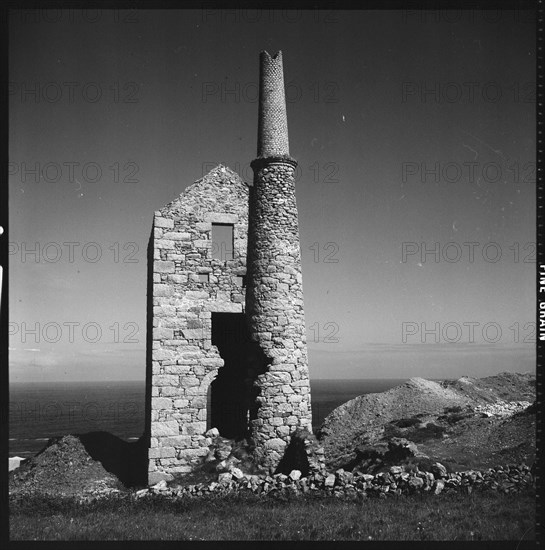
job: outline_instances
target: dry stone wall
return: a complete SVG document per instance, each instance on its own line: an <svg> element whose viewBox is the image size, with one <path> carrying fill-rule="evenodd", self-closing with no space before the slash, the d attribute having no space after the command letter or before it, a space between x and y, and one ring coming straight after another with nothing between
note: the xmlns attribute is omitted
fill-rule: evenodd
<svg viewBox="0 0 545 550"><path fill-rule="evenodd" d="M151 432L148 475L149 484L171 479L173 475L188 473L207 454L211 439L204 434L211 427L209 406L210 386L224 362L211 338L212 312L243 313L246 290L241 285L242 278L246 273L246 262L248 219L248 186L236 173L220 165L185 190L180 197L155 213L153 237L153 316L151 398ZM212 259L212 223L233 224L233 259Z"/></svg>
<svg viewBox="0 0 545 550"><path fill-rule="evenodd" d="M287 475L281 473L271 476L245 474L236 467L231 472L220 473L216 482L179 486L169 486L163 482L154 487L138 491L134 497L139 498L154 494L161 494L173 498L190 496L195 497L244 493L250 493L284 499L311 493L322 497L329 496L346 500L361 500L369 498L395 498L401 495L409 495L419 493L426 493L438 495L444 493L457 493L468 494L474 491L491 491L508 494L531 491L535 491L536 479L529 466L522 464L492 468L482 471L471 470L451 473L438 471L434 473L425 471L405 471L402 467L393 466L387 471L372 475L357 471L351 472L340 469L335 472L315 472L307 476L302 475L302 471L294 470Z"/></svg>

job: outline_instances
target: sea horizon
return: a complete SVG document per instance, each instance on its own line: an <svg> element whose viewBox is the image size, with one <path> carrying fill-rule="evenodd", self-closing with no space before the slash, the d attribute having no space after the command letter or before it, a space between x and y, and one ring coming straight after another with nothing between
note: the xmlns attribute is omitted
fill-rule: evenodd
<svg viewBox="0 0 545 550"><path fill-rule="evenodd" d="M40 451L50 438L71 434L78 434L96 431L107 431L127 441L135 441L143 435L145 419L145 380L102 380L98 381L52 381L10 382L9 387L10 392L9 411L9 456L30 457ZM409 378L347 378L343 379L311 379L311 398L313 431L317 429L328 414L340 405L360 395L385 391L402 383Z"/></svg>

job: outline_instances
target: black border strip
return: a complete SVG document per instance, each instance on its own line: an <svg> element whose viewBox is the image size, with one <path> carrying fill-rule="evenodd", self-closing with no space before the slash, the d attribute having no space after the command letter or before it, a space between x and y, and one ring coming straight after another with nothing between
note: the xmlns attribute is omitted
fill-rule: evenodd
<svg viewBox="0 0 545 550"><path fill-rule="evenodd" d="M543 520L545 512L543 504L543 422L544 418L543 403L543 388L545 348L545 325L541 328L540 321L545 322L545 185L543 177L544 162L543 157L544 140L543 139L544 113L543 109L545 76L544 67L544 48L545 4L544 0L537 0L536 63L536 83L537 87L536 100L536 155L537 219L536 236L537 250L536 277L538 302L536 314L538 331L536 357L536 389L537 407L536 430L536 453L535 472L537 489L536 502L536 539L543 545Z"/></svg>
<svg viewBox="0 0 545 550"><path fill-rule="evenodd" d="M11 547L82 548L97 548L96 541L9 542L7 471L8 445L8 336L8 179L7 175L8 153L8 9L92 8L141 9L183 9L256 8L255 0L222 1L214 0L153 0L119 0L103 2L95 0L7 0L0 8L0 73L2 77L0 88L1 121L0 128L1 173L0 180L0 225L5 231L0 237L0 264L3 268L0 315L0 464L4 469L0 478L0 540ZM537 98L536 103L536 152L537 216L536 239L537 246L536 281L536 327L540 327L540 319L541 303L545 303L545 190L543 152L545 61L544 50L545 0L365 0L312 0L308 1L286 0L265 0L258 6L262 9L417 9L529 9L537 12L536 69ZM537 486L536 525L536 542L543 544L543 520L545 509L543 505L543 423L544 419L543 396L545 341L540 339L541 332L538 328L536 377L537 381L537 451L535 469ZM165 548L180 547L180 542L154 541L100 541L100 548ZM341 547L339 543L307 541L278 543L274 541L259 541L259 548L324 548ZM537 546L533 541L484 541L480 543L463 542L464 548L516 548L520 550ZM256 544L242 541L228 543L211 541L203 544L184 543L182 547L217 548L234 547L239 548L255 548ZM430 542L414 544L419 548L459 548L459 542ZM366 548L386 547L411 546L405 541L389 541L382 543L365 543ZM361 548L361 542L355 543L343 543L342 547ZM540 293L540 272L544 274L544 291Z"/></svg>

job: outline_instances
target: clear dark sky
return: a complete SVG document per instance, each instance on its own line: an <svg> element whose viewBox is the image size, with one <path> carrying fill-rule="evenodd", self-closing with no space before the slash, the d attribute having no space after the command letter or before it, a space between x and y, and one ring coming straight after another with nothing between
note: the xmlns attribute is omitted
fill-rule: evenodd
<svg viewBox="0 0 545 550"><path fill-rule="evenodd" d="M535 30L531 12L420 12L129 11L14 12L10 18L10 240L12 244L10 260L10 375L12 381L144 379L145 364L146 249L154 212L221 161L251 180L249 164L256 155L258 52L283 50L291 153L301 164L297 186L311 378L453 377L535 369L534 345L531 341L534 317L535 259ZM440 251L422 256L423 246Z"/></svg>

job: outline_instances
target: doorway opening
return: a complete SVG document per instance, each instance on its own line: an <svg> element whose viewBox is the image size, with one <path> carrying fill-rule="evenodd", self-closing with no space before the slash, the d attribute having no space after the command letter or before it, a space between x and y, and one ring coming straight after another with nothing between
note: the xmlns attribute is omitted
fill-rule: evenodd
<svg viewBox="0 0 545 550"><path fill-rule="evenodd" d="M220 313L212 312L212 344L218 347L220 355L224 361L224 366L220 368L216 379L211 383L210 392L210 427L216 427L222 436L231 439L241 439L248 435L250 412L253 408L251 387L254 383L249 370L250 343L245 316L241 313Z"/></svg>

